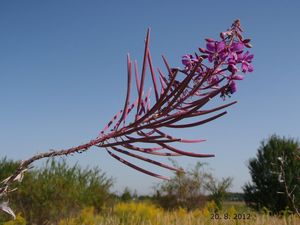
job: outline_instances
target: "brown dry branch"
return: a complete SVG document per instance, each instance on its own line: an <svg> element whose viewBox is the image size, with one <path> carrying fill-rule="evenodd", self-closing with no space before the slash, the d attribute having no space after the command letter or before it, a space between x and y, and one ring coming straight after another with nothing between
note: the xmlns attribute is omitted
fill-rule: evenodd
<svg viewBox="0 0 300 225"><path fill-rule="evenodd" d="M282 156L278 158L280 164L279 177L279 182L283 184L284 190L285 191L281 193L283 194L285 194L290 202L294 212L300 217L300 210L298 207L299 204L297 204L295 194L296 189L300 188L295 184L291 188L287 181L287 178L285 170L286 165L287 161L284 154ZM300 156L296 156L297 160L299 157ZM300 151L300 149L297 150ZM280 193L282 192L278 192Z"/></svg>

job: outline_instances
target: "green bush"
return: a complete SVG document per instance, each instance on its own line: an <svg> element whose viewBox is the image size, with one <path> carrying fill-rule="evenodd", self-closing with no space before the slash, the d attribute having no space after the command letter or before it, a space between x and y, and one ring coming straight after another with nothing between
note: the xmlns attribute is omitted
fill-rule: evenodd
<svg viewBox="0 0 300 225"><path fill-rule="evenodd" d="M194 168L183 172L177 172L170 180L166 181L155 187L156 191L156 195L154 198L159 206L165 209L169 209L184 208L190 210L197 208L204 205L207 199L207 198L204 194L205 185L210 175L209 173L204 170L204 164L199 162L198 162ZM175 161L172 161L175 167L179 168Z"/></svg>
<svg viewBox="0 0 300 225"><path fill-rule="evenodd" d="M77 164L73 166L68 166L65 160L57 161L53 160L49 160L42 168L29 171L25 176L17 191L10 194L10 200L11 204L16 211L21 213L29 224L44 224L46 221L55 223L61 219L77 213L83 208L90 206L94 208L96 212L100 212L102 208L111 205L113 198L109 191L113 183L111 178L107 178L106 174L98 168L89 169L91 168L82 169ZM6 176L14 169L17 164L4 158L0 161L1 165L0 177L2 178Z"/></svg>
<svg viewBox="0 0 300 225"><path fill-rule="evenodd" d="M19 162L11 160L9 160L5 157L1 159L0 160L0 182L12 174L17 168L19 164Z"/></svg>
<svg viewBox="0 0 300 225"><path fill-rule="evenodd" d="M220 210L222 209L224 200L228 193L228 189L230 188L232 184L233 178L230 177L224 178L223 177L221 181L217 179L212 176L210 176L209 179L209 181L205 184L206 188L210 193L210 199L215 202L216 205L218 210Z"/></svg>
<svg viewBox="0 0 300 225"><path fill-rule="evenodd" d="M11 220L3 223L3 225L26 225L27 223L25 219L21 216L19 214L17 215L15 220Z"/></svg>
<svg viewBox="0 0 300 225"><path fill-rule="evenodd" d="M194 167L190 169L186 169L185 172L177 172L171 179L160 184L155 187L156 193L157 194L153 196L153 200L162 208L170 210L175 209L182 208L189 211L203 207L209 199L215 202L218 210L222 209L223 202L225 198L232 183L233 178L228 177L221 180L216 179L213 175L210 169L206 167L206 164L198 162ZM178 164L172 159L173 166L179 168Z"/></svg>
<svg viewBox="0 0 300 225"><path fill-rule="evenodd" d="M287 187L293 190L293 197L296 203L298 203L297 207L300 207L300 161L297 157L299 153L300 142L290 138L288 139L274 135L262 142L257 153L256 158L250 159L248 166L252 180L252 182L248 183L244 186L245 200L247 205L257 210L261 210L265 207L273 213L279 213L287 208L293 209L291 202L285 192L285 186L282 180L281 173L281 165L280 160L284 159L284 169L286 184Z"/></svg>

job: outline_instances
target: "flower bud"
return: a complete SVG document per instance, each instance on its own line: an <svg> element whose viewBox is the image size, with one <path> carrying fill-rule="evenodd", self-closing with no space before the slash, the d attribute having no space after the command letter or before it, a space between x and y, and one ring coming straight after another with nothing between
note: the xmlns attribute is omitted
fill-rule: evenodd
<svg viewBox="0 0 300 225"><path fill-rule="evenodd" d="M214 42L214 40L210 38L209 38L204 39L208 42Z"/></svg>
<svg viewBox="0 0 300 225"><path fill-rule="evenodd" d="M249 43L245 43L244 45L248 48L252 48L252 45Z"/></svg>
<svg viewBox="0 0 300 225"><path fill-rule="evenodd" d="M199 51L202 53L207 53L206 49L202 48L199 48Z"/></svg>
<svg viewBox="0 0 300 225"><path fill-rule="evenodd" d="M250 39L244 39L243 42L245 44L250 42L252 40Z"/></svg>
<svg viewBox="0 0 300 225"><path fill-rule="evenodd" d="M241 75L235 75L231 77L233 78L231 79L236 80L242 80L245 78Z"/></svg>
<svg viewBox="0 0 300 225"><path fill-rule="evenodd" d="M234 74L235 73L239 70L238 69L235 65L231 64L229 64L227 68L228 71Z"/></svg>
<svg viewBox="0 0 300 225"><path fill-rule="evenodd" d="M237 33L237 36L239 40L243 42L243 36L239 33Z"/></svg>
<svg viewBox="0 0 300 225"><path fill-rule="evenodd" d="M222 32L221 31L220 36L222 39L225 39L225 34L226 33Z"/></svg>
<svg viewBox="0 0 300 225"><path fill-rule="evenodd" d="M237 90L237 84L233 81L229 83L229 92L232 94L236 92Z"/></svg>

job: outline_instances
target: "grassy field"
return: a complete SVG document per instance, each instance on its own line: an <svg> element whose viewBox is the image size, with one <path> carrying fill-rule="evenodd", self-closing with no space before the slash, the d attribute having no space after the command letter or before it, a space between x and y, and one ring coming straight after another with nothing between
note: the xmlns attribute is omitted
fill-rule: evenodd
<svg viewBox="0 0 300 225"><path fill-rule="evenodd" d="M112 208L104 209L102 213L95 213L94 208L86 208L82 210L80 214L61 220L56 223L49 223L47 224L64 225L274 225L300 225L300 218L293 215L287 215L286 211L279 216L270 216L267 211L259 213L251 211L242 203L236 203L228 202L224 204L223 210L216 213L214 212L215 206L213 202L208 202L203 209L196 210L189 212L183 209L179 209L174 211L166 211L148 202L130 202L126 203L118 203ZM26 223L19 214L17 220L7 222L3 225L25 225Z"/></svg>
<svg viewBox="0 0 300 225"><path fill-rule="evenodd" d="M95 213L94 208L90 207L84 208L80 213L58 221L54 223L53 222L43 223L49 225L300 225L300 218L294 215L289 215L287 210L278 216L271 216L266 209L260 213L255 212L249 209L242 203L230 202L224 204L223 210L215 213L215 204L212 202L207 203L203 209L194 210L189 212L182 208L172 211L166 211L149 202L142 201L144 202L138 202L118 203L112 208L105 209L100 213ZM6 222L2 225L26 225L26 222L21 215L18 215L16 220Z"/></svg>

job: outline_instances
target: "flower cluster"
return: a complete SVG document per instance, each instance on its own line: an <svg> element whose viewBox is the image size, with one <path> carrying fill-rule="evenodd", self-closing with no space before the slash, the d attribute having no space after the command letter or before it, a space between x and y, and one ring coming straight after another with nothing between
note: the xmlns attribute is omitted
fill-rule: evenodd
<svg viewBox="0 0 300 225"><path fill-rule="evenodd" d="M251 48L250 39L244 39L242 35L242 29L238 20L233 23L230 29L225 32L220 32L220 40L215 40L210 38L206 38L206 48L199 48L200 54L195 53L194 55L190 54L184 55L182 58L182 62L185 67L183 71L187 74L192 72L196 66L197 70L192 81L197 84L202 79L206 76L207 87L214 88L220 87L220 83L226 81L226 89L221 94L222 97L228 96L237 91L237 87L236 80L243 80L245 73L253 71L253 66L251 65L254 55L247 51L245 51L245 48Z"/></svg>

